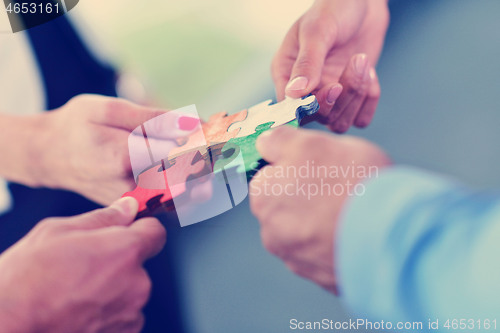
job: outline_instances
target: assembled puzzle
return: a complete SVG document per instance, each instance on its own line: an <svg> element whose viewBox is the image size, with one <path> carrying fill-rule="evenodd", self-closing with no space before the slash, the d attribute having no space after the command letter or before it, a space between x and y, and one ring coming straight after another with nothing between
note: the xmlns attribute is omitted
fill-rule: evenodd
<svg viewBox="0 0 500 333"><path fill-rule="evenodd" d="M244 164L237 167L237 173L245 173L249 180L266 162L261 157L255 147L256 138L264 132L276 127L286 125L298 127L304 117L310 116L318 111L319 106L314 96L310 95L299 99L287 98L281 102L272 104L271 100L266 101L232 115L222 112L215 114L194 133L169 152L168 156L153 165L138 175L136 180L137 186L133 191L125 193L124 196L131 196L139 201L139 212L137 218L150 216L163 212L176 210L172 198L188 195L191 189L185 184L191 179L195 179L209 173L222 173L236 155L242 154ZM207 143L200 146L200 142Z"/></svg>

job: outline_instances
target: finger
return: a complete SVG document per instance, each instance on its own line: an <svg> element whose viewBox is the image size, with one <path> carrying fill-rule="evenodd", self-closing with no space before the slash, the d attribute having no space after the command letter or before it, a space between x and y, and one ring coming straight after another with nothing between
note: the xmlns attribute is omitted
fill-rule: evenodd
<svg viewBox="0 0 500 333"><path fill-rule="evenodd" d="M312 119L327 125L329 115L336 101L342 93L343 89L342 85L338 83L333 83L326 86L321 89L315 94L318 101L320 107L317 113L310 117L306 117L305 121L306 120Z"/></svg>
<svg viewBox="0 0 500 333"><path fill-rule="evenodd" d="M342 93L336 101L328 117L328 122L332 125L339 119L339 123L334 126L330 126L331 129L337 131L346 131L345 126L351 126L348 122L350 118L354 119L366 96L370 81L369 76L369 66L366 54L358 54L353 56L341 77L339 82L343 87Z"/></svg>
<svg viewBox="0 0 500 333"><path fill-rule="evenodd" d="M116 201L108 207L100 209L68 219L71 226L78 229L97 229L115 226L126 226L133 222L138 210L138 203L133 197L125 197Z"/></svg>
<svg viewBox="0 0 500 333"><path fill-rule="evenodd" d="M109 126L131 131L132 131L143 123L148 120L164 114L167 111L141 106L122 99L116 98L99 98L94 101L95 104L93 110L91 121L97 124Z"/></svg>
<svg viewBox="0 0 500 333"><path fill-rule="evenodd" d="M139 174L153 164L161 159L169 156L172 149L179 147L176 140L192 134L197 130L198 135L192 136L190 146L202 146L206 144L204 136L201 130L201 121L197 114L196 108L193 105L188 107L173 111L168 112L147 121L143 124L137 127L128 137L128 143L130 160L135 180Z"/></svg>
<svg viewBox="0 0 500 333"><path fill-rule="evenodd" d="M185 137L191 134L196 130L200 129L201 125L201 120L197 112L195 105L191 105L180 109L169 111L149 120L145 121L143 125L143 134L149 139L177 139Z"/></svg>
<svg viewBox="0 0 500 333"><path fill-rule="evenodd" d="M144 218L137 221L130 226L129 230L138 236L139 242L137 249L138 251L138 256L141 261L144 261L154 256L160 252L164 246L166 241L166 230L157 219L153 218Z"/></svg>
<svg viewBox="0 0 500 333"><path fill-rule="evenodd" d="M380 84L375 70L373 68L370 72L370 78L371 82L367 97L363 105L354 122L354 125L360 128L364 128L370 124L372 120L374 115L380 98L381 92Z"/></svg>
<svg viewBox="0 0 500 333"><path fill-rule="evenodd" d="M280 101L285 98L285 88L290 78L291 73L298 51L298 34L299 20L292 27L285 37L285 38L279 49L273 59L271 66L271 73L275 85L277 100Z"/></svg>
<svg viewBox="0 0 500 333"><path fill-rule="evenodd" d="M287 150L293 137L297 134L297 130L289 126L282 126L270 131L266 131L258 137L256 143L256 147L263 159L272 164L278 162L284 158L287 154Z"/></svg>
<svg viewBox="0 0 500 333"><path fill-rule="evenodd" d="M329 50L333 44L335 39L335 33L331 31L324 31L323 27L316 22L307 23L305 21L299 32L299 43L300 47L296 62L293 67L291 75L291 79L288 83L285 91L286 95L295 98L299 98L308 94L316 88L320 82L322 70L323 70L324 62Z"/></svg>

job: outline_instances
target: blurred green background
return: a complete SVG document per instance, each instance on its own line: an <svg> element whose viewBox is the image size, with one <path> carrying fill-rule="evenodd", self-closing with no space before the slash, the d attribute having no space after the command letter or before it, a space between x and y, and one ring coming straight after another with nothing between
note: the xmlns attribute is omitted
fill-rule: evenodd
<svg viewBox="0 0 500 333"><path fill-rule="evenodd" d="M154 96L156 102L172 109L195 103L203 117L222 109L244 107L250 100L258 102L257 96L262 95L264 86L268 89L270 81L269 68L273 53L279 46L287 30L300 15L308 8L312 1L241 1L218 0L208 1L169 1L151 0L147 1L113 0L102 1L88 0L80 2L77 14L85 19L86 30L93 30L92 40L100 39L99 53L107 49L108 56L123 69L139 77L146 85L147 92ZM228 102L220 101L227 98Z"/></svg>

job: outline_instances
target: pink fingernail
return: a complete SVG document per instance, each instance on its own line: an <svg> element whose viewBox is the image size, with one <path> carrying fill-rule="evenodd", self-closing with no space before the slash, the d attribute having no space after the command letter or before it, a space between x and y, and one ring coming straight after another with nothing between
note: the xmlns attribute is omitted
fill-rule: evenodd
<svg viewBox="0 0 500 333"><path fill-rule="evenodd" d="M376 72L374 68L371 68L369 72L370 79L371 81L375 81L376 77Z"/></svg>
<svg viewBox="0 0 500 333"><path fill-rule="evenodd" d="M177 121L177 125L178 129L186 131L190 131L196 128L200 123L200 119L198 118L191 117L187 116L180 116Z"/></svg>
<svg viewBox="0 0 500 333"><path fill-rule="evenodd" d="M341 93L343 89L343 88L339 83L331 88L330 89L327 95L327 96L326 100L328 104L333 104L337 100Z"/></svg>
<svg viewBox="0 0 500 333"><path fill-rule="evenodd" d="M308 81L308 79L307 78L303 76L300 76L295 78L288 83L286 87L286 90L290 91L294 91L303 90L307 87Z"/></svg>
<svg viewBox="0 0 500 333"><path fill-rule="evenodd" d="M354 61L356 73L360 76L364 76L367 68L367 65L368 63L366 54L360 54L355 57L355 63Z"/></svg>

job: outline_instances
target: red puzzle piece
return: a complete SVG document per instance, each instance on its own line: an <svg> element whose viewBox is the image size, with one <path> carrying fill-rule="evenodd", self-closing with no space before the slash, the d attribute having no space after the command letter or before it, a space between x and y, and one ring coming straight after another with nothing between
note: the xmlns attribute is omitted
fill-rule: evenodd
<svg viewBox="0 0 500 333"><path fill-rule="evenodd" d="M199 150L193 150L168 161L162 160L162 163L157 164L140 174L137 181L138 185L133 191L125 193L124 196L130 196L135 198L139 203L139 212L144 213L149 210L151 212L160 206L164 206L167 202L170 206L165 208L173 209L172 199L178 196L189 192L185 184L191 179L195 179L211 172L211 162L209 154L202 155Z"/></svg>

